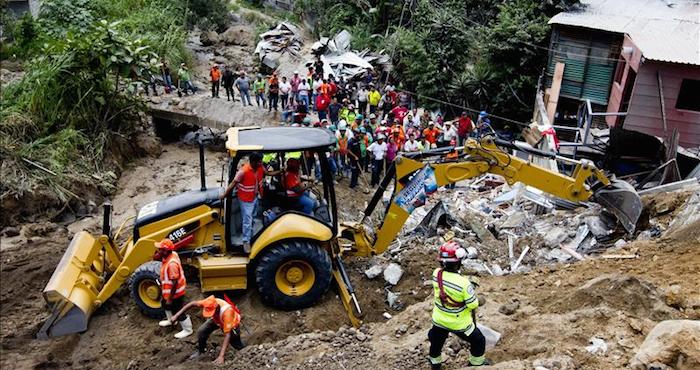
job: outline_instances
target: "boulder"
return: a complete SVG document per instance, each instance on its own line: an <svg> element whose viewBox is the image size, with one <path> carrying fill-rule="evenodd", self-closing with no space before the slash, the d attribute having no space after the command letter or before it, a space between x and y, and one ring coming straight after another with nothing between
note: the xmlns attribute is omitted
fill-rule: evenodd
<svg viewBox="0 0 700 370"><path fill-rule="evenodd" d="M395 263L390 263L384 270L383 274L385 281L395 286L401 278L403 274L402 267Z"/></svg>
<svg viewBox="0 0 700 370"><path fill-rule="evenodd" d="M219 41L219 36L217 32L215 31L202 31L200 35L200 43L204 46L211 46L218 43Z"/></svg>
<svg viewBox="0 0 700 370"><path fill-rule="evenodd" d="M372 279L373 279L383 273L383 267L380 265L373 265L368 269L364 272L367 278Z"/></svg>
<svg viewBox="0 0 700 370"><path fill-rule="evenodd" d="M223 34L222 32L220 39L227 45L232 45L249 46L253 44L253 39L252 35L245 27L239 26L232 26L227 29Z"/></svg>
<svg viewBox="0 0 700 370"><path fill-rule="evenodd" d="M700 368L700 321L694 320L665 320L656 325L647 336L634 357L630 362L630 368L639 370L657 367L662 368L668 366L679 370Z"/></svg>
<svg viewBox="0 0 700 370"><path fill-rule="evenodd" d="M559 227L555 227L548 231L544 236L544 245L550 248L559 247L562 242L568 238L568 232L563 228Z"/></svg>

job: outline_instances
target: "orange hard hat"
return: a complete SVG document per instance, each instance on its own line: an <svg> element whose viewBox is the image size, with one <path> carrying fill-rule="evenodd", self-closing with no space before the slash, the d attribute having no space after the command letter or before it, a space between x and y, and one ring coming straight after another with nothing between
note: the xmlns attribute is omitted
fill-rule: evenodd
<svg viewBox="0 0 700 370"><path fill-rule="evenodd" d="M209 318L213 316L215 312L218 305L218 304L214 295L211 295L199 303L202 305L203 310L202 315L205 318Z"/></svg>
<svg viewBox="0 0 700 370"><path fill-rule="evenodd" d="M155 242L155 247L159 249L169 250L171 251L175 249L174 243L169 239L166 238L159 242Z"/></svg>

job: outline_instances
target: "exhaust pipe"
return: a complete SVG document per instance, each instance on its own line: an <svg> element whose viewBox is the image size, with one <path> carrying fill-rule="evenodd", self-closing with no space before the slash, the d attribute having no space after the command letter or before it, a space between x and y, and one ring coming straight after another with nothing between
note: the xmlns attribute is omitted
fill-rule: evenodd
<svg viewBox="0 0 700 370"><path fill-rule="evenodd" d="M205 165L204 146L203 142L200 140L198 140L199 150L200 169L201 191L205 191L207 189L206 185L205 170Z"/></svg>

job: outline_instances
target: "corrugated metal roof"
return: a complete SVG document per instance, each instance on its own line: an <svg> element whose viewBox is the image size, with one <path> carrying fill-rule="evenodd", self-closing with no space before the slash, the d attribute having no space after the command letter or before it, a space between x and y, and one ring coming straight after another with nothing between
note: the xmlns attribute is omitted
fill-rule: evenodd
<svg viewBox="0 0 700 370"><path fill-rule="evenodd" d="M582 0L583 7L571 11L559 13L551 19L548 23L582 27L628 34L641 51L644 58L659 61L700 65L700 0Z"/></svg>

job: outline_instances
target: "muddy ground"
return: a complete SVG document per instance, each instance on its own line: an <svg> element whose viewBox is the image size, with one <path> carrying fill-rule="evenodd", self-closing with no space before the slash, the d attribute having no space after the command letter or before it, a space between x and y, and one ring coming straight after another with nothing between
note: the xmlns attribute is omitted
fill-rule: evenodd
<svg viewBox="0 0 700 370"><path fill-rule="evenodd" d="M625 367L655 322L674 318L700 319L700 293L696 284L700 263L697 225L654 241L629 243L616 254L637 253L639 258L622 260L594 259L567 265L555 264L537 267L528 273L501 277L482 276L480 295L486 303L479 311L480 321L503 334L502 341L487 354L503 369L531 368L534 362L549 364L549 369L612 369ZM305 368L346 369L373 366L390 369L424 367L427 350L426 332L430 324L430 289L426 279L434 267L435 246L418 238L412 238L400 256L405 275L391 290L400 294L398 309L389 308L386 302L385 283L381 277L369 281L363 273L369 266L390 256L348 259L348 269L366 315L361 331L352 330L334 290L329 291L315 307L286 313L263 306L255 292L233 294L243 313L243 339L249 346L241 351L228 351L227 367L238 369L270 368ZM44 222L19 225L19 235L2 239L0 283L1 347L0 366L4 369L115 369L206 368L213 355L200 362L184 361L194 348L194 336L180 342L172 338L171 331L158 328L156 322L140 314L123 288L93 315L88 332L45 341L35 340L34 336L49 313L41 297L41 292L74 232L85 229L95 232L99 230L99 214L67 224ZM142 158L125 170L114 198L115 224L125 219L150 200L199 187L197 148L182 144L165 144L159 158ZM369 196L360 190L348 190L343 179L338 186L339 202L344 218L358 215ZM664 208L669 221L683 204L678 195L663 195L646 202L650 209ZM466 346L452 339L446 352L447 369L464 367L467 361ZM225 156L222 152L207 150L207 180L210 186L217 183ZM608 342L609 350L604 355L591 355L584 349L591 337L598 337ZM217 334L212 337L210 348L214 351L222 338ZM195 288L187 293L191 300L201 296ZM389 321L383 317L385 311L394 316ZM202 321L195 312L195 326Z"/></svg>

